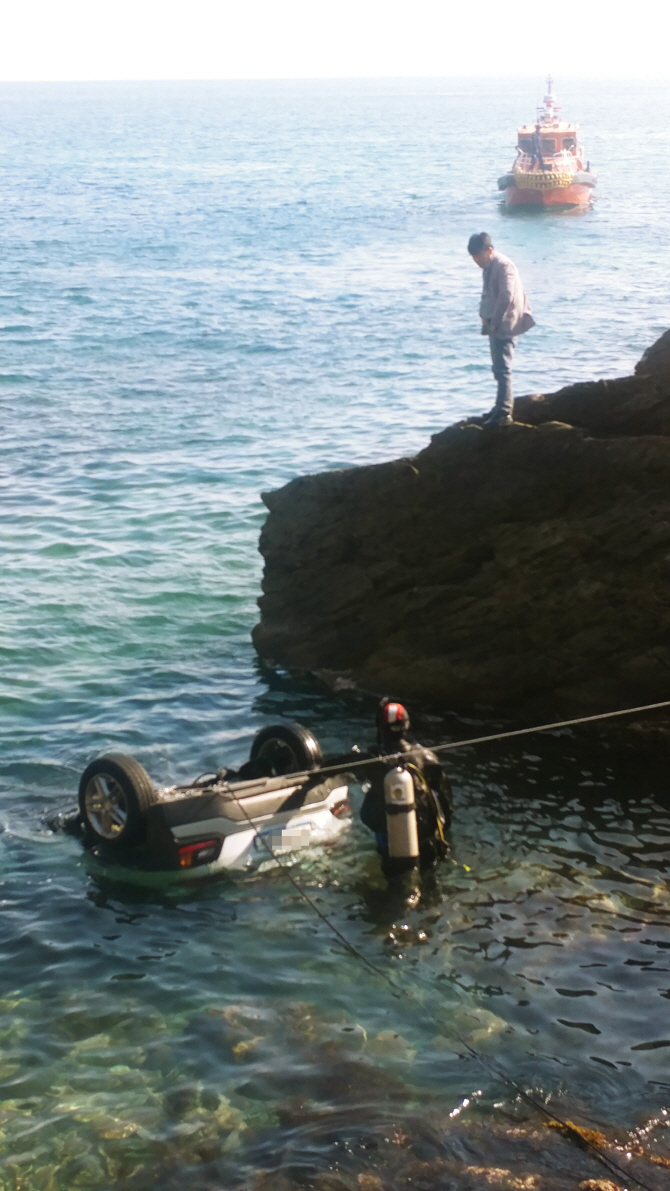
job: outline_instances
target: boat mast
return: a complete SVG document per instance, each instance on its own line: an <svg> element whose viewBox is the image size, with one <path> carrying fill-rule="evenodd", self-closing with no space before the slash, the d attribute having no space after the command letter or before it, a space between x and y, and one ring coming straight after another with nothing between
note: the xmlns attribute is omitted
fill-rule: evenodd
<svg viewBox="0 0 670 1191"><path fill-rule="evenodd" d="M553 92L553 77L549 74L546 81L547 90L543 100L543 107L538 109L538 124L554 124L559 122L560 107L556 103L556 98Z"/></svg>

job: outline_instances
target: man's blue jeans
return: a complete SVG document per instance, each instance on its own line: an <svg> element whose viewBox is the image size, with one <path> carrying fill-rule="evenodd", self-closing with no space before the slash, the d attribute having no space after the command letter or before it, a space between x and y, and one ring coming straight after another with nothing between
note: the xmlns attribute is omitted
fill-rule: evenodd
<svg viewBox="0 0 670 1191"><path fill-rule="evenodd" d="M497 382L497 396L495 405L496 413L502 416L512 416L513 408L513 400L511 370L515 347L515 340L511 338L499 338L489 335L492 361L492 370Z"/></svg>

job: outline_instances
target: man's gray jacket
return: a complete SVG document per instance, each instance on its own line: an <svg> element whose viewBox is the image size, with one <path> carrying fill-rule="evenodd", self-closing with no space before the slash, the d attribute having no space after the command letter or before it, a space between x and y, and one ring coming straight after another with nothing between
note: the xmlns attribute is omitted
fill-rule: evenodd
<svg viewBox="0 0 670 1191"><path fill-rule="evenodd" d="M483 271L483 288L480 306L480 316L486 320L486 329L489 334L502 339L515 337L525 332L535 325L529 304L526 298L517 268L510 259L495 250Z"/></svg>

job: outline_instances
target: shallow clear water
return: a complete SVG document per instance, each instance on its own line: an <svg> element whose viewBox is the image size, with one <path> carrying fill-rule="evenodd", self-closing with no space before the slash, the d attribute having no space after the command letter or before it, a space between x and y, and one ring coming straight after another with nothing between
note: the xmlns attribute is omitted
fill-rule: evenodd
<svg viewBox="0 0 670 1191"><path fill-rule="evenodd" d="M668 322L666 264L652 233L666 217L668 164L663 131L668 88L571 83L561 94L567 115L579 119L599 181L597 204L586 215L507 215L494 184L511 163L514 125L531 114L542 88L509 82L7 86L0 88L3 243L0 321L2 568L0 575L0 1188L266 1186L259 1171L282 1171L275 1186L358 1186L357 1175L378 1172L384 1187L447 1177L457 1186L466 1166L512 1163L505 1138L527 1113L504 1074L558 1111L622 1139L651 1122L644 1144L668 1154L670 945L669 822L667 775L624 765L617 753L566 736L455 754L449 764L457 793L452 855L412 909L389 897L368 835L360 825L292 870L342 932L405 991L403 997L345 952L281 872L264 872L192 891L124 886L91 866L72 839L48 833L44 816L70 804L86 761L110 748L134 754L160 782L243 758L256 728L282 717L308 722L329 749L369 739L372 708L363 698L341 699L260 671L249 642L261 572L256 543L265 513L258 494L304 472L411 453L452 419L489 407L493 390L476 317L480 276L463 250L471 231L486 229L521 268L539 326L518 347L517 391L549 391L575 379L624 374ZM449 718L422 721L424 738L479 730ZM552 1168L592 1161L557 1137ZM518 1135L516 1145L534 1171L541 1159ZM641 1177L658 1188L664 1168L647 1164Z"/></svg>

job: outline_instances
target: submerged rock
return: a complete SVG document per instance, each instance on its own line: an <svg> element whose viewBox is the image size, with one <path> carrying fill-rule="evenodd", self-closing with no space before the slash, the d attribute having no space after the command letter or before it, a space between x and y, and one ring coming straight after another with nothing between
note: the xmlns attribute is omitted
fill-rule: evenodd
<svg viewBox="0 0 670 1191"><path fill-rule="evenodd" d="M368 1040L366 1048L367 1053L379 1059L413 1060L416 1055L416 1049L400 1034L392 1030L385 1030Z"/></svg>
<svg viewBox="0 0 670 1191"><path fill-rule="evenodd" d="M551 395L518 399L515 425L493 429L463 422L442 431L416 457L300 478L263 497L270 511L259 545L265 560L261 620L252 637L261 657L284 667L327 673L332 683L352 680L368 690L427 700L461 710L491 709L574 714L660 701L670 694L670 372L658 363L666 349L659 344L657 365L652 372L650 348L636 377L570 386Z"/></svg>

